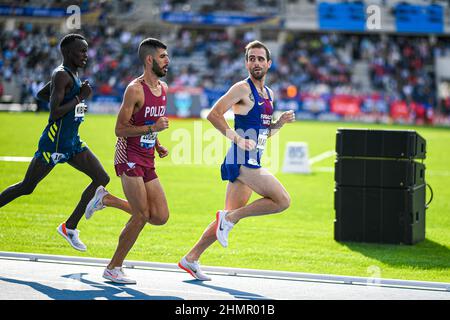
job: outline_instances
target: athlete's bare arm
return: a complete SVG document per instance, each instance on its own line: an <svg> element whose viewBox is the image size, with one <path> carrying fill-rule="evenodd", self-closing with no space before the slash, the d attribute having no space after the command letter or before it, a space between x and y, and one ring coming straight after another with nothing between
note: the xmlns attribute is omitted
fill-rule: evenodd
<svg viewBox="0 0 450 320"><path fill-rule="evenodd" d="M159 138L156 139L155 149L157 152L160 158L164 158L165 157L169 154L169 150L160 143Z"/></svg>
<svg viewBox="0 0 450 320"><path fill-rule="evenodd" d="M165 157L169 154L169 150L161 144L158 137L157 137L155 146L155 150L156 150L160 158L164 158ZM160 82L164 88L164 89L167 94L168 90L168 86L165 82L161 81Z"/></svg>
<svg viewBox="0 0 450 320"><path fill-rule="evenodd" d="M37 94L37 98L42 101L49 102L50 100L50 95L51 81L50 81L46 83L44 87L39 90Z"/></svg>
<svg viewBox="0 0 450 320"><path fill-rule="evenodd" d="M248 112L248 108L249 90L248 86L249 85L242 81L233 85L213 106L207 118L214 126L217 129L224 135L243 149L247 150L251 150L255 148L256 144L253 140L240 137L234 130L232 130L225 119L224 115L232 106L234 112L238 114L244 114Z"/></svg>
<svg viewBox="0 0 450 320"><path fill-rule="evenodd" d="M62 105L61 104L64 98L67 89L72 87L73 81L69 75L64 71L58 71L53 75L52 79L50 99L50 118L54 121L62 117L73 109L79 102L77 98L75 97L69 101ZM80 101L89 97L92 92L92 90L88 82L89 81L84 81L81 86L80 91L78 97Z"/></svg>
<svg viewBox="0 0 450 320"><path fill-rule="evenodd" d="M164 117L159 118L157 122L153 125L135 126L129 123L133 113L141 108L144 102L144 94L142 88L138 82L133 82L126 88L123 99L116 122L115 133L117 137L133 137L148 134L150 131L155 132L161 131L168 128L168 119Z"/></svg>
<svg viewBox="0 0 450 320"><path fill-rule="evenodd" d="M270 127L269 137L272 136L278 132L284 124L295 121L295 115L293 111L287 111L282 113L278 120L273 122L270 126ZM269 88L269 91L271 95L272 99L272 104L274 100L275 100L273 91Z"/></svg>

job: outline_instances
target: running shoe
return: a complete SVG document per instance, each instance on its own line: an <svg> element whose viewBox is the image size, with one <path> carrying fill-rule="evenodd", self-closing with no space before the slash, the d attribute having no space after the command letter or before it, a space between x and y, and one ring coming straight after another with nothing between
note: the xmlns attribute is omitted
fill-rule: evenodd
<svg viewBox="0 0 450 320"><path fill-rule="evenodd" d="M85 215L86 219L90 219L94 213L96 211L101 210L106 207L105 206L102 201L104 197L108 194L109 194L103 186L99 186L96 190L94 197L91 199L87 206L85 211Z"/></svg>
<svg viewBox="0 0 450 320"><path fill-rule="evenodd" d="M123 284L136 284L137 282L126 275L122 267L115 267L115 268L111 270L107 268L106 267L103 273L103 278L104 278L113 282Z"/></svg>
<svg viewBox="0 0 450 320"><path fill-rule="evenodd" d="M227 211L222 210L218 210L216 214L216 235L217 239L222 246L226 248L228 245L228 237L229 233L234 226L235 225L231 222L227 221L225 218Z"/></svg>
<svg viewBox="0 0 450 320"><path fill-rule="evenodd" d="M80 231L78 229L74 229L74 230L66 228L66 223L62 223L58 226L57 231L62 237L66 239L71 246L75 249L83 252L87 250L87 248L85 244L79 239L79 235Z"/></svg>
<svg viewBox="0 0 450 320"><path fill-rule="evenodd" d="M184 270L190 274L196 279L202 281L209 281L212 279L211 278L204 274L199 265L198 261L190 262L187 261L186 257L183 257L178 264L179 267Z"/></svg>

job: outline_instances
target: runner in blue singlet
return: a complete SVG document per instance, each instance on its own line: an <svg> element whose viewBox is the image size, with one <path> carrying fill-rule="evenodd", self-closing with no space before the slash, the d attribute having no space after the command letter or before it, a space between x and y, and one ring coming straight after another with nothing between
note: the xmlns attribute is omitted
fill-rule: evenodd
<svg viewBox="0 0 450 320"><path fill-rule="evenodd" d="M261 158L265 148L266 141L269 136L273 110L271 94L267 86L265 88L267 98L260 96L251 78L247 78L246 80L251 90L253 96L254 102L253 106L246 115L240 114L235 114L235 130L240 137L254 140L256 143L256 148L249 151L241 149L233 142L227 154L221 167L221 175L223 180L228 180L233 183L239 175L240 166L243 165L250 168L261 168Z"/></svg>
<svg viewBox="0 0 450 320"><path fill-rule="evenodd" d="M199 240L189 252L179 261L179 267L186 271L199 280L210 280L210 277L202 272L198 260L205 250L217 240L224 247L228 247L228 234L235 224L240 220L247 217L282 212L290 206L290 198L288 193L279 181L267 170L261 166L261 158L268 138L278 130L286 123L294 121L294 113L290 111L283 113L277 121L272 122L273 104L273 92L264 85L266 74L271 65L270 51L264 44L258 41L253 41L246 46L245 59L245 66L249 73L248 78L233 85L226 94L217 101L208 115L208 120L223 134L232 141L232 145L227 154L221 168L222 179L228 181L224 210L217 211L215 220L208 226ZM231 129L223 116L231 107L235 115L235 130ZM247 205L253 191L259 194L261 198Z"/></svg>

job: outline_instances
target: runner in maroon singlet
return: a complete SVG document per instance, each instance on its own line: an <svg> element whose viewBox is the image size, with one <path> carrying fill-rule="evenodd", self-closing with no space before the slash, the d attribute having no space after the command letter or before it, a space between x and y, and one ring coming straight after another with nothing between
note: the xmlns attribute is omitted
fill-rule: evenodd
<svg viewBox="0 0 450 320"><path fill-rule="evenodd" d="M157 137L157 133L168 128L168 120L165 116L167 100L166 94L168 90L167 84L158 79L167 74L169 62L166 45L157 39L149 38L142 41L138 49L139 56L144 66L144 73L129 84L125 92L122 104L117 119L115 132L118 137L114 162L116 173L120 177L125 195L131 207L132 216L121 233L116 251L108 266L104 270L103 277L114 282L133 284L137 282L124 275L122 265L124 260L146 223L157 225L162 225L166 223L169 217L169 212L165 194L155 171L154 152L159 143ZM167 155L167 150L163 149L163 155ZM158 150L160 157L162 150Z"/></svg>

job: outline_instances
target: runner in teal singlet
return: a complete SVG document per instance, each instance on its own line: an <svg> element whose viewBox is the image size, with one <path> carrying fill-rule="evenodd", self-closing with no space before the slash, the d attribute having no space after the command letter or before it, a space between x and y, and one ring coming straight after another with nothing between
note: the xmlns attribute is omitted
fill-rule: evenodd
<svg viewBox="0 0 450 320"><path fill-rule="evenodd" d="M127 202L108 193L104 188L108 183L110 178L97 158L87 146L79 137L78 132L79 126L84 119L84 114L87 108L83 101L93 93L88 81L81 82L78 76L77 70L86 66L88 56L87 52L88 44L83 36L76 34L68 34L60 41L60 48L64 62L53 71L51 81L37 94L40 99L50 102L50 113L48 123L42 134L35 154L22 181L11 186L0 193L0 208L17 198L21 196L31 194L41 180L47 176L56 164L66 162L73 167L89 176L93 180L84 191L75 209L66 222L60 224L57 230L69 243L72 247L80 251L85 251L86 247L79 238L79 232L76 228L83 215L88 212L90 217L94 211L107 206L114 207L130 213L131 209ZM103 199L99 203L98 199Z"/></svg>

